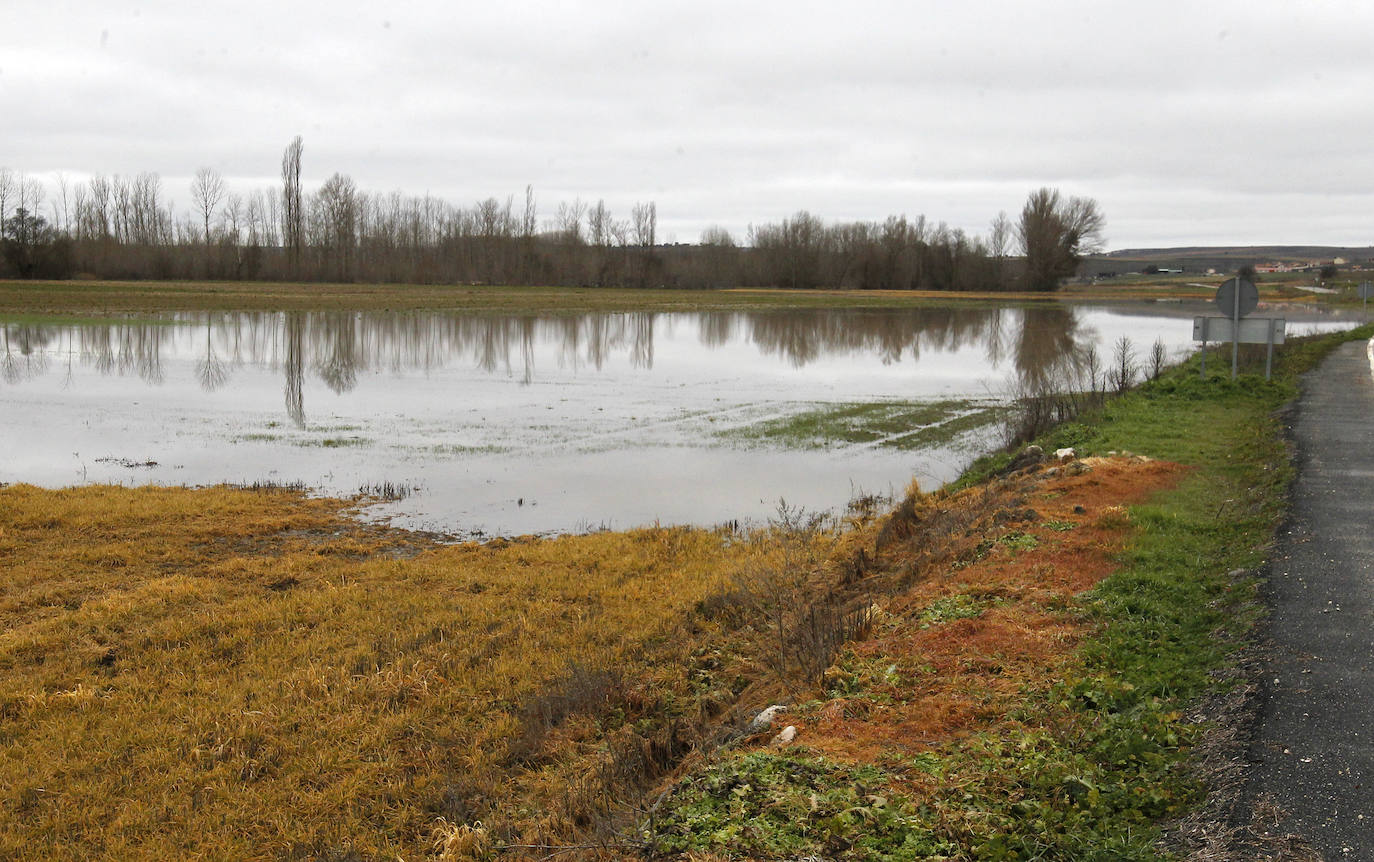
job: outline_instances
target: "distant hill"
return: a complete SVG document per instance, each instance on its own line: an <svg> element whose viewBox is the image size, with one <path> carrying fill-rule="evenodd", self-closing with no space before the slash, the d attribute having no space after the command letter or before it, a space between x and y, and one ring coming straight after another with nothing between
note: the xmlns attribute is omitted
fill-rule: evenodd
<svg viewBox="0 0 1374 862"><path fill-rule="evenodd" d="M1206 246L1163 248L1122 249L1086 258L1080 268L1080 274L1090 276L1106 273L1140 272L1152 265L1161 269L1180 269L1192 273L1205 273L1209 268L1228 273L1246 264L1261 265L1268 263L1302 264L1329 263L1339 258L1351 265L1374 266L1374 246L1348 247L1305 245L1271 245L1267 246Z"/></svg>

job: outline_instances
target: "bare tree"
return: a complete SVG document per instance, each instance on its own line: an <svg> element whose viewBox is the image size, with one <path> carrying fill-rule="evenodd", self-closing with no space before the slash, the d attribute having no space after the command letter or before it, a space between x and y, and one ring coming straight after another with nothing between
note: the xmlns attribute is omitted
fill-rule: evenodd
<svg viewBox="0 0 1374 862"><path fill-rule="evenodd" d="M656 204L652 201L645 204L636 203L632 209L631 214L632 227L635 244L647 248L653 247L656 243Z"/></svg>
<svg viewBox="0 0 1374 862"><path fill-rule="evenodd" d="M356 187L352 179L336 172L322 186L317 197L322 218L322 244L332 250L336 264L335 273L339 281L351 281L356 243L357 199Z"/></svg>
<svg viewBox="0 0 1374 862"><path fill-rule="evenodd" d="M703 286L712 287L734 286L740 282L737 259L739 254L735 239L726 228L712 224L703 230L699 239L702 272L700 276Z"/></svg>
<svg viewBox="0 0 1374 862"><path fill-rule="evenodd" d="M537 210L535 197L532 185L527 185L525 192L525 201L520 228L521 237L531 238L537 233Z"/></svg>
<svg viewBox="0 0 1374 862"><path fill-rule="evenodd" d="M17 184L18 207L27 209L30 215L37 215L40 211L44 193L43 185L37 180L19 176Z"/></svg>
<svg viewBox="0 0 1374 862"><path fill-rule="evenodd" d="M160 178L156 173L142 172L132 178L115 176L113 180L113 197L116 221L116 237L121 242L145 246L157 245L171 234L171 221L169 216L160 209Z"/></svg>
<svg viewBox="0 0 1374 862"><path fill-rule="evenodd" d="M211 242L211 233L210 224L212 215L225 194L225 184L219 173L210 167L201 167L196 171L191 184L190 190L193 203L202 217L204 229L204 242L208 247Z"/></svg>
<svg viewBox="0 0 1374 862"><path fill-rule="evenodd" d="M283 245L290 257L293 275L299 277L300 264L304 240L304 225L303 198L301 186L301 159L303 147L302 139L298 134L284 151L281 167L283 185L282 206L282 231Z"/></svg>
<svg viewBox="0 0 1374 862"><path fill-rule="evenodd" d="M598 200L597 204L587 212L588 237L591 244L595 246L602 247L609 245L610 241L610 229L611 215L603 200Z"/></svg>
<svg viewBox="0 0 1374 862"><path fill-rule="evenodd" d="M226 237L233 243L237 243L242 236L242 225L245 213L245 202L242 196L237 194L229 194L226 199L221 218L222 230Z"/></svg>
<svg viewBox="0 0 1374 862"><path fill-rule="evenodd" d="M556 222L556 228L563 242L577 245L582 243L581 224L582 218L587 208L585 203L579 198L575 198L571 204L560 202L557 209Z"/></svg>
<svg viewBox="0 0 1374 862"><path fill-rule="evenodd" d="M1009 251L1013 233L1013 227L1005 211L1001 211L991 222L988 245L990 253L996 258L1000 259L1005 257Z"/></svg>
<svg viewBox="0 0 1374 862"><path fill-rule="evenodd" d="M1018 228L1018 236L1026 262L1025 278L1031 290L1054 290L1063 278L1073 275L1083 257L1100 249L1105 219L1093 199L1074 197L1063 199L1057 189L1041 188L1031 193L1023 209Z"/></svg>
<svg viewBox="0 0 1374 862"><path fill-rule="evenodd" d="M460 282L649 285L765 285L967 290L1008 282L1003 265L1018 237L1032 260L1059 279L1070 262L1099 243L1102 220L1095 203L1044 189L1033 193L1018 225L1001 212L992 222L987 241L922 217L890 216L885 221L829 223L803 210L777 223L750 226L747 243L718 228L707 228L696 247L663 249L658 246L656 203L635 202L627 219L616 220L603 200L563 202L541 225L532 186L526 186L522 211L515 212L515 197L489 197L463 209L431 196L369 195L358 191L349 178L337 173L316 195L302 188L302 139L297 135L282 153L280 188L265 187L238 199L228 194L224 180L212 168L199 168L190 184L193 206L176 213L162 199L158 175L95 177L70 189L58 175L59 200L52 201L50 227L70 233L83 270L112 277L178 277L195 269L199 256L188 250L204 244L209 262L250 278L327 278L452 283ZM0 169L0 221L22 205L30 215L38 213L44 187L16 172ZM161 251L170 244L181 247L177 253Z"/></svg>
<svg viewBox="0 0 1374 862"><path fill-rule="evenodd" d="M3 224L8 217L8 209L10 204L17 192L18 180L10 169L0 167L0 224Z"/></svg>
<svg viewBox="0 0 1374 862"><path fill-rule="evenodd" d="M766 224L754 229L752 245L761 251L767 271L765 277L774 285L792 288L813 288L822 282L821 261L829 236L823 220L802 209L789 218L776 225Z"/></svg>
<svg viewBox="0 0 1374 862"><path fill-rule="evenodd" d="M1139 368L1134 346L1128 336L1122 335L1114 345L1113 365L1107 372L1108 383L1119 392L1124 392L1133 385Z"/></svg>
<svg viewBox="0 0 1374 862"><path fill-rule="evenodd" d="M113 186L110 179L103 175L97 174L88 181L90 203L91 233L98 239L107 239L111 237L113 216L112 207Z"/></svg>
<svg viewBox="0 0 1374 862"><path fill-rule="evenodd" d="M1161 337L1157 337L1151 347L1149 359L1149 378L1153 380L1158 379L1167 365L1168 359L1168 350Z"/></svg>
<svg viewBox="0 0 1374 862"><path fill-rule="evenodd" d="M54 216L55 226L60 233L67 235L72 234L70 215L70 183L65 173L60 171L56 175L55 179L58 190L58 199L54 201L52 205Z"/></svg>
<svg viewBox="0 0 1374 862"><path fill-rule="evenodd" d="M991 222L989 235L988 250L992 260L993 275L999 287L1004 287L1007 281L1006 268L1006 259L1010 251L1015 229L1005 211L1001 211Z"/></svg>

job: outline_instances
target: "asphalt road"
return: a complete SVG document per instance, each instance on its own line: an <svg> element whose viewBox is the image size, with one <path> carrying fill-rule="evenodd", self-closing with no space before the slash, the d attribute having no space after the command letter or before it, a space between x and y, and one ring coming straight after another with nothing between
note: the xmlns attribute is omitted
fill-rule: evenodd
<svg viewBox="0 0 1374 862"><path fill-rule="evenodd" d="M1252 795L1268 794L1290 817L1281 828L1301 836L1328 860L1374 860L1374 378L1369 344L1356 341L1341 347L1305 379L1292 430L1298 468L1289 520L1280 532L1270 566L1267 593L1272 615L1267 626L1268 646L1260 691L1260 711L1252 748L1249 787Z"/></svg>

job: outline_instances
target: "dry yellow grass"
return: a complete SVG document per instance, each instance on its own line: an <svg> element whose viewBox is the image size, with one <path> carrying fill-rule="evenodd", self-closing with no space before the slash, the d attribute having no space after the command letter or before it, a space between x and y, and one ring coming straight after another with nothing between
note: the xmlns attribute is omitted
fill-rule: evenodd
<svg viewBox="0 0 1374 862"><path fill-rule="evenodd" d="M636 716L598 722L584 715L559 724L558 709L532 735L528 707L569 677L612 674L650 709L671 714L673 693L685 690L688 611L705 595L718 589L745 550L716 532L682 529L654 529L492 545L437 546L351 521L342 502L236 490L87 487L59 492L18 486L0 490L0 858L203 858L420 859L454 852L442 839L482 815L504 840L542 841L568 835L579 815L573 777L587 774Z"/></svg>
<svg viewBox="0 0 1374 862"><path fill-rule="evenodd" d="M1118 505L1175 479L1172 465L1121 461L1073 478L1016 477L954 494L913 495L890 516L860 515L842 532L784 523L749 536L678 527L454 547L352 520L347 502L229 489L0 487L0 858L413 860L545 857L548 849L626 835L636 794L709 745L712 729L784 696L798 704L792 715L812 749L861 763L913 745L917 751L1000 719L1020 685L1056 675L1076 637L1061 607L1108 572L1129 527ZM819 670L830 683L851 679L888 698L850 716L847 696L814 701ZM869 611L853 633L869 639L835 655L838 642L808 639L807 621L844 627L853 607ZM904 667L920 678L919 691L887 678ZM625 858L592 852L565 858Z"/></svg>

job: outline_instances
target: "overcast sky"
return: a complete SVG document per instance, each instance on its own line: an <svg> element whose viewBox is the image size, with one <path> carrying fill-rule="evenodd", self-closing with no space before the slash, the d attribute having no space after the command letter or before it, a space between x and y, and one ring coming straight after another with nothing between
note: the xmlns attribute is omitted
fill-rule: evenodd
<svg viewBox="0 0 1374 862"><path fill-rule="evenodd" d="M661 237L694 242L702 227L718 223L741 236L749 223L777 220L803 208L829 221L921 215L982 235L1000 209L1015 217L1028 191L1044 185L1095 198L1106 214L1108 247L1267 243L1374 244L1374 110L1374 2L1060 2L624 2L244 2L7 1L0 25L0 165L34 176L159 173L167 196L185 211L195 168L214 166L239 190L278 184L282 149L300 133L307 190L338 171L368 190L432 193L459 204L534 188L544 219L561 200L602 198L622 218L636 200L657 202Z"/></svg>

